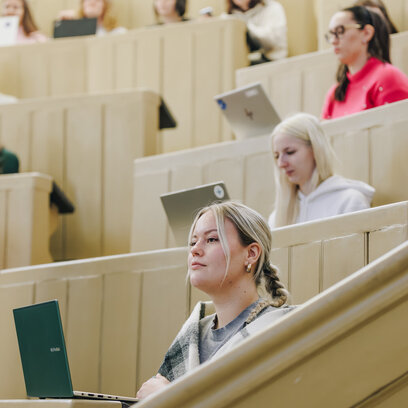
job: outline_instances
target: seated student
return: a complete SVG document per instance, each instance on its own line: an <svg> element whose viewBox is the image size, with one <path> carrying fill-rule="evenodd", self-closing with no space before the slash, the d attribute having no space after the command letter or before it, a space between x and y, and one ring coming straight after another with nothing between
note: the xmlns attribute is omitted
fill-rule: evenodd
<svg viewBox="0 0 408 408"><path fill-rule="evenodd" d="M352 5L357 6L363 6L369 9L370 11L378 13L386 22L388 26L390 34L394 34L399 32L398 31L395 25L389 16L386 8L384 4L381 0L358 0Z"/></svg>
<svg viewBox="0 0 408 408"><path fill-rule="evenodd" d="M250 59L253 64L284 58L287 56L287 26L286 17L284 9L280 3L274 0L227 0L227 13L240 18L246 22L247 26L247 40L250 52L259 51L250 55Z"/></svg>
<svg viewBox="0 0 408 408"><path fill-rule="evenodd" d="M326 35L326 39L332 44L335 53L340 61L340 65L337 74L337 83L327 93L322 112L322 119L336 118L361 111L408 98L408 77L390 63L389 46L390 41L388 29L384 20L376 13L370 12L367 8L360 6L354 6L335 13L329 24L330 29Z"/></svg>
<svg viewBox="0 0 408 408"><path fill-rule="evenodd" d="M375 189L363 182L347 179L333 173L333 163L334 155L329 142L317 118L311 114L299 113L281 122L274 130L271 136L271 143L274 156L274 166L276 193L274 210L268 219L269 227L274 228L329 217L369 208Z"/></svg>
<svg viewBox="0 0 408 408"><path fill-rule="evenodd" d="M5 174L18 173L19 171L19 161L16 155L2 146L0 144L0 174Z"/></svg>
<svg viewBox="0 0 408 408"><path fill-rule="evenodd" d="M80 8L78 12L71 10L64 10L59 13L58 20L82 18L97 18L97 27L96 36L103 36L107 34L120 34L128 31L123 27L118 27L116 20L111 14L110 9L111 7L110 0L81 0L80 4Z"/></svg>
<svg viewBox="0 0 408 408"><path fill-rule="evenodd" d="M288 293L280 281L275 268L269 261L271 248L271 234L265 220L255 211L241 204L232 202L216 203L201 210L195 218L190 231L190 251L188 257L188 274L192 285L211 296L212 303L198 303L167 352L157 375L144 383L138 392L137 397L143 399L206 361L218 358L249 335L263 329L283 316L294 308L285 306ZM262 286L271 299L260 298L257 289Z"/></svg>
<svg viewBox="0 0 408 408"><path fill-rule="evenodd" d="M27 0L2 0L2 16L15 16L19 17L19 27L16 40L17 44L23 44L41 42L45 42L47 39L47 37L38 31L37 25L35 23L27 3Z"/></svg>
<svg viewBox="0 0 408 408"><path fill-rule="evenodd" d="M187 0L154 0L154 10L157 20L158 24L165 24L181 22L188 21L184 16L186 10Z"/></svg>

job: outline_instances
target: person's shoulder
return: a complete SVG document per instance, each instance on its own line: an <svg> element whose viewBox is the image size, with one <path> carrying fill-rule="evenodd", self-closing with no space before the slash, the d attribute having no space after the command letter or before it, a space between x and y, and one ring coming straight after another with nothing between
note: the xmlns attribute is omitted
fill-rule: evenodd
<svg viewBox="0 0 408 408"><path fill-rule="evenodd" d="M387 82L398 83L402 78L404 81L408 81L408 77L397 67L389 63L385 62L381 63L379 60L379 65L378 63L376 73L378 77L379 78L376 79Z"/></svg>

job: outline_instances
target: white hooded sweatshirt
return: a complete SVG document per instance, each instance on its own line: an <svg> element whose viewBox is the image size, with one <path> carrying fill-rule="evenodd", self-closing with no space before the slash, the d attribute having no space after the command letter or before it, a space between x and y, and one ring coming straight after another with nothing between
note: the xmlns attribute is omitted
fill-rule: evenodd
<svg viewBox="0 0 408 408"><path fill-rule="evenodd" d="M295 224L334 216L370 208L375 189L371 186L361 181L347 179L337 175L333 175L324 181L312 192L306 196L298 190L299 212ZM275 212L271 213L268 222L271 228L274 228L275 220Z"/></svg>
<svg viewBox="0 0 408 408"><path fill-rule="evenodd" d="M287 24L285 12L283 6L275 0L265 0L263 4L259 3L254 7L245 12L238 11L234 11L233 15L242 19L246 22L249 34L253 39L258 41L261 45L262 51L268 59L275 60L285 58L288 52L287 37Z"/></svg>

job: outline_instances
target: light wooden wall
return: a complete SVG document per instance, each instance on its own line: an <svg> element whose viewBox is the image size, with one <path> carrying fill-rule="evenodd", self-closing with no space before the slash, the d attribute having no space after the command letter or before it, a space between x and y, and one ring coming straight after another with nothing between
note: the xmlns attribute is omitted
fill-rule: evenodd
<svg viewBox="0 0 408 408"><path fill-rule="evenodd" d="M170 247L175 245L167 224L167 219L159 198L161 194L212 182L224 180L231 197L252 207L266 217L272 212L274 199L273 158L270 150L268 137L261 137L240 141L230 142L147 158L136 160L134 164L134 193L131 249L135 251ZM374 186L377 190L372 204L376 206L401 201L408 200L406 154L408 150L407 119L408 100L322 123L332 142L339 159L336 172L349 178L360 179ZM141 231L150 230L148 235L140 238ZM145 195L143 201L137 199L143 191ZM145 185L150 186L147 193Z"/></svg>
<svg viewBox="0 0 408 408"><path fill-rule="evenodd" d="M20 172L37 171L51 175L76 206L75 213L60 218L58 230L52 238L52 252L55 259L73 259L129 252L132 187L132 165L135 158L156 153L158 148L158 109L161 99L152 91L140 91L84 96L39 99L11 105L0 105L0 142L17 154L20 160Z"/></svg>
<svg viewBox="0 0 408 408"><path fill-rule="evenodd" d="M381 259L307 302L255 336L249 338L225 355L200 367L143 403L143 408L191 408L201 406L208 408L240 408L253 407L266 408L272 405L294 407L329 407L333 408L356 407L402 407L406 404L408 359L406 341L408 334L406 319L408 311L408 242Z"/></svg>
<svg viewBox="0 0 408 408"><path fill-rule="evenodd" d="M208 298L203 294L190 288L186 281L187 261L187 247L149 252L67 262L16 269L3 270L0 275L0 358L3 363L0 368L0 398L15 398L24 397L24 386L11 310L16 307L53 299L59 299L74 388L123 395L134 395L138 386L156 372L168 347L196 302ZM378 208L315 223L297 228L298 238L297 242L285 229L274 231L275 253L281 259L286 247L292 252L289 285L294 291L294 300L303 302L400 243L407 238L408 203L400 203L388 208ZM309 280L316 281L316 272L309 265L319 265L318 269L324 278L324 284L318 286L316 292L310 290L310 284L304 284ZM326 253L324 258L313 247L308 253L308 243L316 239L316 231L320 229L324 233L318 237ZM364 245L357 239L348 239L359 236ZM346 257L352 258L344 264Z"/></svg>
<svg viewBox="0 0 408 408"><path fill-rule="evenodd" d="M292 113L300 111L311 113L320 117L325 96L329 89L335 82L335 75L338 62L332 51L327 50L291 58L286 60L269 63L237 70L236 77L237 87L260 81L277 110L283 118ZM391 51L393 63L408 75L408 60L407 56L408 44L408 33L401 33L392 36L392 46Z"/></svg>
<svg viewBox="0 0 408 408"><path fill-rule="evenodd" d="M167 27L153 27L131 31L126 34L104 37L92 37L77 39L60 39L48 43L0 48L0 88L2 92L24 98L71 95L82 93L121 90L145 87L155 91L163 97L178 122L178 128L162 132L162 151L172 151L232 139L232 134L222 119L220 110L213 99L214 95L235 88L235 70L246 65L245 23L235 20L221 21L207 21L200 23L188 23Z"/></svg>
<svg viewBox="0 0 408 408"><path fill-rule="evenodd" d="M408 202L407 201L326 219L272 230L272 262L278 266L282 279L288 288L292 296L292 302L296 305L307 300L333 285L408 239Z"/></svg>
<svg viewBox="0 0 408 408"><path fill-rule="evenodd" d="M0 275L0 359L2 363L0 369L0 398L26 398L25 388L12 313L13 308L54 299L59 300L74 389L133 396L142 382L156 373L166 351L189 313L189 289L186 283L187 254L185 248L176 250L127 255L51 264L28 268L1 270Z"/></svg>
<svg viewBox="0 0 408 408"><path fill-rule="evenodd" d="M338 11L346 7L349 7L353 5L354 1L350 0L314 0L314 4L317 23L318 49L326 49L331 47L325 40L324 35L327 32L329 23L332 16ZM400 32L408 30L408 0L383 0L386 6L388 12L392 20Z"/></svg>
<svg viewBox="0 0 408 408"><path fill-rule="evenodd" d="M0 175L0 269L44 263L51 261L49 250L50 232L50 196L52 180L49 176L37 173L27 173L25 174Z"/></svg>

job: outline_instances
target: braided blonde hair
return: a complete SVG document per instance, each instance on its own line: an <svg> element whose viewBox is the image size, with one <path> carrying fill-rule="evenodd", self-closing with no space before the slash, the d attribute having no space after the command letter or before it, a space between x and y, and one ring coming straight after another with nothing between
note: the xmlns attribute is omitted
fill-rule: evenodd
<svg viewBox="0 0 408 408"><path fill-rule="evenodd" d="M230 262L230 253L224 227L224 223L226 218L230 220L236 227L242 245L247 246L254 242L258 243L261 248L261 253L253 273L254 281L258 289L265 289L269 297L268 304L278 308L287 302L289 294L282 282L280 281L277 268L271 264L270 259L272 240L270 229L262 216L254 210L238 202L228 201L229 202L214 203L200 210L192 224L189 236L189 242L191 242L192 233L199 218L208 211L212 211L216 221L218 235L227 261L225 276L226 277Z"/></svg>

